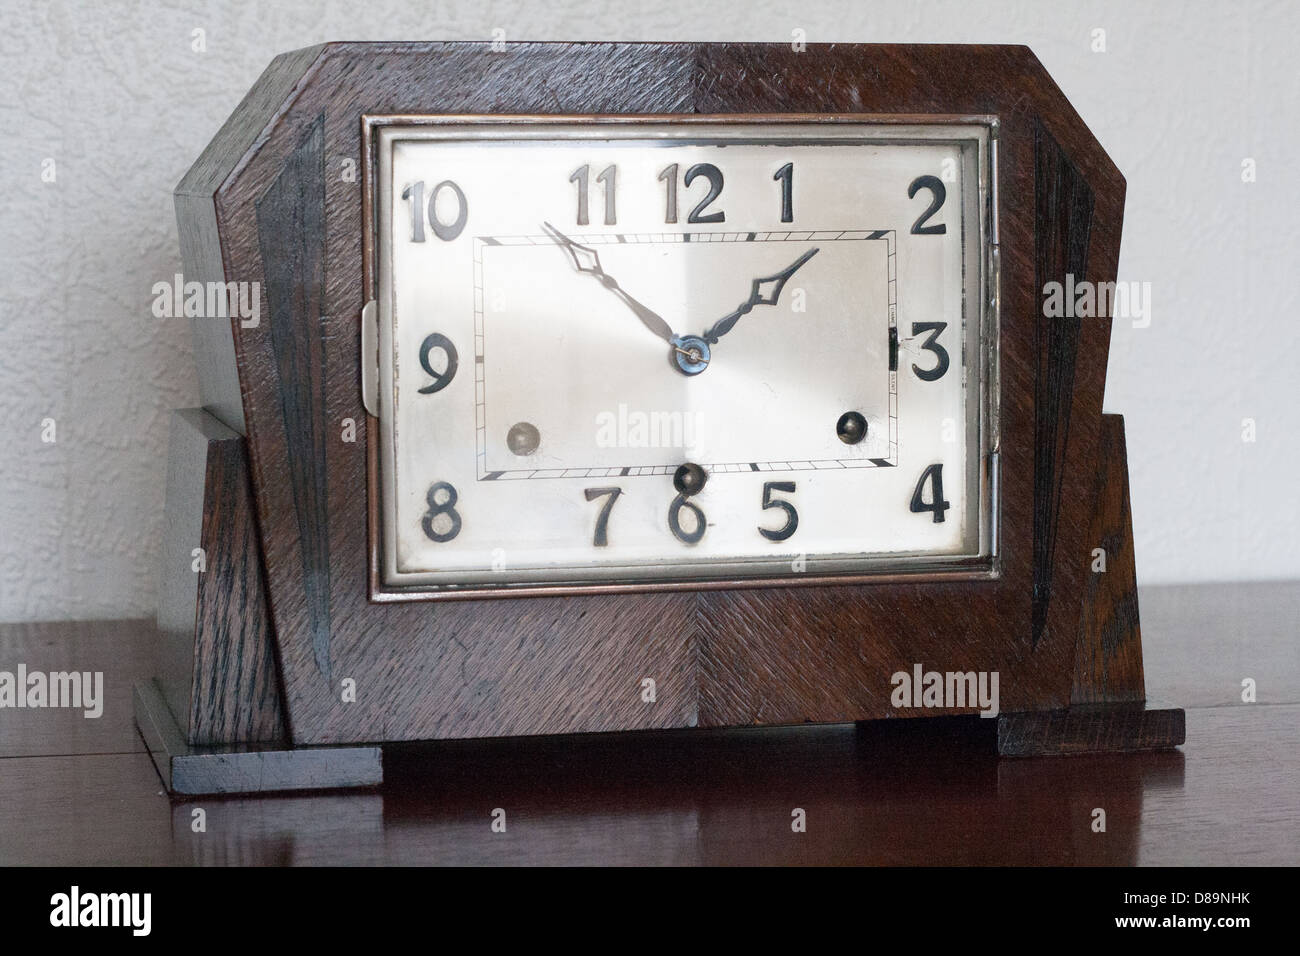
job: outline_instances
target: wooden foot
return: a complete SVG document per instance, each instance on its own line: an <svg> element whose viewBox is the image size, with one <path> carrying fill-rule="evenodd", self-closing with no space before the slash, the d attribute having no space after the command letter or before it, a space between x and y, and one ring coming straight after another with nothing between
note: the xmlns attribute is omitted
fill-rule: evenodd
<svg viewBox="0 0 1300 956"><path fill-rule="evenodd" d="M1091 525L1092 567L1084 594L1080 628L1077 639L1070 707L1063 710L1001 714L998 718L998 755L1012 756L1168 750L1185 742L1185 715L1182 709L1147 703L1145 690L1124 423L1121 415L1103 414L1097 465L1095 508Z"/></svg>
<svg viewBox="0 0 1300 956"><path fill-rule="evenodd" d="M188 744L156 684L139 682L134 689L135 720L166 789L173 795L200 795L374 787L383 783L382 752L379 746L293 747L254 744L217 746L196 746Z"/></svg>
<svg viewBox="0 0 1300 956"><path fill-rule="evenodd" d="M208 745L286 742L287 738L262 561L244 439L203 409L175 410L171 421L158 629L163 641L156 678L190 745Z"/></svg>
<svg viewBox="0 0 1300 956"><path fill-rule="evenodd" d="M997 719L997 751L1000 756L1027 756L1150 751L1171 749L1185 742L1185 711L1139 701L1132 703L1075 706L1066 710L1000 714Z"/></svg>
<svg viewBox="0 0 1300 956"><path fill-rule="evenodd" d="M377 746L291 748L285 723L270 613L266 600L263 567L243 437L200 408L174 411L170 439L162 584L158 621L162 644L155 680L134 687L136 722L164 784L173 795L188 795L368 787L382 783L381 749Z"/></svg>
<svg viewBox="0 0 1300 956"><path fill-rule="evenodd" d="M1124 420L1121 415L1104 414L1099 438L1094 510L1089 532L1090 568L1083 596L1081 622L1076 647L1071 705L1143 701L1145 697L1144 675L1136 574L1136 562L1130 508L1130 493Z"/></svg>

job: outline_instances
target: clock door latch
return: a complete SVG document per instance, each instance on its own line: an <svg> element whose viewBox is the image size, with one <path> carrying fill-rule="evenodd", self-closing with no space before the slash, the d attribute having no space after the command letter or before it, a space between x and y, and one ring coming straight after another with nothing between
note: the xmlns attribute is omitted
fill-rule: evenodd
<svg viewBox="0 0 1300 956"><path fill-rule="evenodd" d="M361 388L363 404L367 413L374 418L379 418L379 346L377 301L372 299L365 304L361 312L360 333Z"/></svg>

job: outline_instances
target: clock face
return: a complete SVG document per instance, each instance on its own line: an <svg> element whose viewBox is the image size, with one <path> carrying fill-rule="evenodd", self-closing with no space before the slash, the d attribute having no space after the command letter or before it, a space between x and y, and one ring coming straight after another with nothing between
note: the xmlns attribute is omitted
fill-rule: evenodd
<svg viewBox="0 0 1300 956"><path fill-rule="evenodd" d="M427 595L539 586L634 587L923 572L990 573L994 535L992 432L987 414L994 377L990 127L972 122L911 125L854 122L599 120L576 122L407 117L376 124L375 237L378 264L377 321L381 577L386 586Z"/></svg>

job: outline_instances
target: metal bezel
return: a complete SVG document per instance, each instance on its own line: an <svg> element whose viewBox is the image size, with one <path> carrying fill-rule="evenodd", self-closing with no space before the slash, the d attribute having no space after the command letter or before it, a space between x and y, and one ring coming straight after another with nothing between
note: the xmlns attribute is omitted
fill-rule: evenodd
<svg viewBox="0 0 1300 956"><path fill-rule="evenodd" d="M368 448L370 595L373 601L391 601L740 588L996 579L1000 573L998 544L999 262L997 219L997 118L989 116L831 114L621 115L390 115L363 116L363 280L366 304L361 321L363 398L369 415ZM977 553L962 555L892 554L867 557L808 558L808 572L794 574L784 559L714 562L663 567L656 579L628 578L624 568L538 570L515 572L508 583L429 581L431 574L390 574L395 516L386 504L392 500L392 370L380 358L392 352L392 320L387 283L389 263L380 239L391 202L390 148L397 139L476 139L547 140L570 138L702 139L712 130L729 142L744 141L740 128L758 128L762 135L748 137L765 143L782 137L801 141L868 142L948 141L974 145L980 238L978 300L976 337L980 379L976 444L979 517Z"/></svg>

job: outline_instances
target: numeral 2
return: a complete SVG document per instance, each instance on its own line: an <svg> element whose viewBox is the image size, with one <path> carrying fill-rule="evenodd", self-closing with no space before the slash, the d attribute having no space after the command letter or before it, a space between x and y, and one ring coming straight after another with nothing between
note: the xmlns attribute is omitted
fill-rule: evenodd
<svg viewBox="0 0 1300 956"><path fill-rule="evenodd" d="M724 175L717 166L707 163L692 165L687 171L683 180L685 187L689 188L695 179L702 176L709 181L709 192L695 207L689 215L687 222L692 224L701 223L720 223L725 221L725 213L721 210L706 214L703 211L720 196L724 186Z"/></svg>
<svg viewBox="0 0 1300 956"><path fill-rule="evenodd" d="M916 178L908 187L908 197L913 199L920 189L928 189L932 195L932 202L911 227L910 234L921 235L946 235L946 224L926 225L927 221L940 211L946 198L946 188L940 179L932 175L925 175Z"/></svg>

